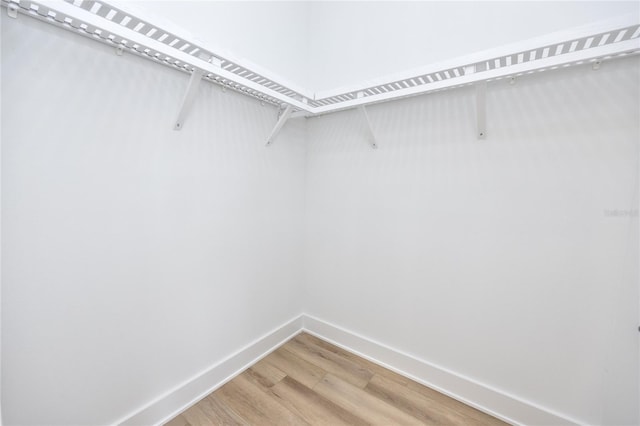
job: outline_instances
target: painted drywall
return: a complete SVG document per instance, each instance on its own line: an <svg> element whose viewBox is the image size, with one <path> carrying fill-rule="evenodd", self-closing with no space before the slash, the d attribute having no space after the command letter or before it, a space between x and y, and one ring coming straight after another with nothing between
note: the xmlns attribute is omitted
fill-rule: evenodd
<svg viewBox="0 0 640 426"><path fill-rule="evenodd" d="M309 47L307 83L317 92L360 84L365 81L519 41L629 13L640 15L640 2L540 2L526 1L502 2L486 1L362 2L347 1L329 2L310 2Z"/></svg>
<svg viewBox="0 0 640 426"><path fill-rule="evenodd" d="M113 49L23 16L16 20L2 16L2 363L2 405L5 425L111 425L299 314L305 149L303 122L290 122L270 148L263 147L278 114L275 108L210 84L203 85L182 131L173 131L173 122L190 76L131 55L117 56Z"/></svg>
<svg viewBox="0 0 640 426"><path fill-rule="evenodd" d="M524 76L513 85L504 80L489 83L487 91L487 140L476 140L474 88L468 87L367 108L380 149L375 150L367 143L364 119L355 110L309 119L305 250L306 294L304 312L509 394L585 424L638 424L638 414L638 172L640 61L636 57L605 63L598 72L586 66Z"/></svg>

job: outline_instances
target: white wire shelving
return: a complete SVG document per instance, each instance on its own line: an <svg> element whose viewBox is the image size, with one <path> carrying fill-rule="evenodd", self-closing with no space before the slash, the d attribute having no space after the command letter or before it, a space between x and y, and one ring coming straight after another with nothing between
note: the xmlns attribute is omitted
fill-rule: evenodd
<svg viewBox="0 0 640 426"><path fill-rule="evenodd" d="M116 6L104 0L0 0L12 16L19 12L74 32L114 46L119 53L130 52L191 74L198 79L189 89L195 91L200 80L211 82L277 106L286 112L284 121L278 119L279 129L289 117L317 115L447 89L579 64L594 63L596 68L602 61L640 52L640 19L635 16L625 16L599 23L571 29L477 53L353 86L316 93L305 89L293 88L264 72L257 71L241 61L212 51L175 31L166 30L120 5ZM183 105L181 116L185 113Z"/></svg>

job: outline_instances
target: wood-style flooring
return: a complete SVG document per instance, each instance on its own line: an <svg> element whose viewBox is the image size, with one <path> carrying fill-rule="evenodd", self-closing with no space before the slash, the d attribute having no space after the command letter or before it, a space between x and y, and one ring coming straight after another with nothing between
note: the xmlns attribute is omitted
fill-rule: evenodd
<svg viewBox="0 0 640 426"><path fill-rule="evenodd" d="M505 425L506 423L353 354L306 333L301 333L235 378L194 405L169 422L167 426L243 425L487 425Z"/></svg>

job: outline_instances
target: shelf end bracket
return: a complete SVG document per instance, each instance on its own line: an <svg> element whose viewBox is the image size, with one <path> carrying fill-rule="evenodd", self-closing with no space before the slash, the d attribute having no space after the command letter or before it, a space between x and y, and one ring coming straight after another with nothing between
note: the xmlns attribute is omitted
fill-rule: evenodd
<svg viewBox="0 0 640 426"><path fill-rule="evenodd" d="M477 124L477 138L482 140L486 139L486 82L479 82L476 86L476 102Z"/></svg>
<svg viewBox="0 0 640 426"><path fill-rule="evenodd" d="M195 100L200 82L202 81L203 71L197 68L195 68L192 73L184 96L174 125L174 130L181 130L184 124L187 114Z"/></svg>
<svg viewBox="0 0 640 426"><path fill-rule="evenodd" d="M192 73L176 119L174 125L174 130L181 130L187 115L191 107L195 100L200 83L205 72L199 68L194 68ZM204 53L198 56L201 59L211 63L212 57Z"/></svg>
<svg viewBox="0 0 640 426"><path fill-rule="evenodd" d="M291 105L287 105L285 109L280 114L277 121L266 142L266 146L270 146L273 142L275 138L290 117L293 111L293 107Z"/></svg>
<svg viewBox="0 0 640 426"><path fill-rule="evenodd" d="M363 105L357 107L363 117L367 127L368 139L373 149L378 149L378 143L374 132L371 123L368 113L365 106Z"/></svg>

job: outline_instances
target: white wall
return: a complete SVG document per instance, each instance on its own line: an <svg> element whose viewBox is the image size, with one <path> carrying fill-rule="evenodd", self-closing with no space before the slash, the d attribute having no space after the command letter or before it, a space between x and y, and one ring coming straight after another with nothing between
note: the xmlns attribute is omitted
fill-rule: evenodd
<svg viewBox="0 0 640 426"><path fill-rule="evenodd" d="M471 87L370 107L369 112L380 148L374 151L367 142L363 120L355 110L308 119L305 312L586 424L638 424L638 218L612 216L608 210L636 211L638 207L638 144L640 139L639 58L606 62L597 73L587 66L521 77L513 87L505 81L490 82L487 95L488 137L484 142L475 139L475 97Z"/></svg>
<svg viewBox="0 0 640 426"><path fill-rule="evenodd" d="M263 147L276 118L275 108L208 84L203 86L182 131L171 130L189 76L130 55L119 57L108 47L22 16L14 21L2 13L2 313L2 388L4 424L91 425L113 423L300 313L300 291L305 148L303 122L290 122L270 149Z"/></svg>
<svg viewBox="0 0 640 426"><path fill-rule="evenodd" d="M510 1L419 1L415 2L397 1L362 2L346 1L310 1L308 36L309 50L314 53L308 56L308 83L316 92L359 84L367 80L400 72L483 50L602 20L624 14L640 14L640 3L636 1L619 2L613 1Z"/></svg>

